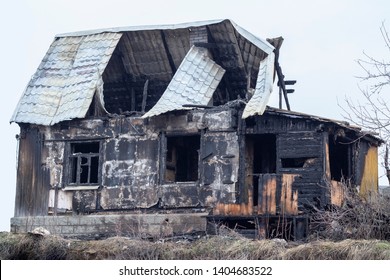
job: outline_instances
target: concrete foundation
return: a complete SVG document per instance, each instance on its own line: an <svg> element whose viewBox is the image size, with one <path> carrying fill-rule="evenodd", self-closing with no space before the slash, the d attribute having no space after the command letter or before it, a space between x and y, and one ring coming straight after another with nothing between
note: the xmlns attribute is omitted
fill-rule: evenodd
<svg viewBox="0 0 390 280"><path fill-rule="evenodd" d="M185 214L131 214L70 216L47 216L25 217L15 217L11 219L11 232L16 233L28 232L38 227L42 227L50 231L50 233L69 238L92 239L97 239L115 236L123 236L135 238L160 238L177 235L189 234L199 232L206 232L206 217L204 213L187 213Z"/></svg>

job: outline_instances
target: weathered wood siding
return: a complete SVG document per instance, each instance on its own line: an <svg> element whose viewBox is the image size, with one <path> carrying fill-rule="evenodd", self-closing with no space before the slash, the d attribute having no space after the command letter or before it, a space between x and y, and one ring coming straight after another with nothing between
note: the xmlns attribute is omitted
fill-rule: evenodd
<svg viewBox="0 0 390 280"><path fill-rule="evenodd" d="M368 149L364 159L364 167L362 172L362 176L360 186L360 194L365 197L368 197L370 194L377 193L378 189L378 156L377 147L372 146L368 148Z"/></svg>
<svg viewBox="0 0 390 280"><path fill-rule="evenodd" d="M238 182L238 163L239 159L238 148L238 138L236 132L207 132L202 139L201 173L202 175L199 195L201 204L207 206L213 206L216 202L227 203L234 203L236 200L236 186Z"/></svg>
<svg viewBox="0 0 390 280"><path fill-rule="evenodd" d="M107 139L104 144L105 149L103 154L102 183L104 187L101 191L101 210L127 209L140 208L147 208L157 204L158 202L157 176L158 172L158 139L152 139L153 136L149 139L144 136L129 136L124 135L116 139Z"/></svg>
<svg viewBox="0 0 390 280"><path fill-rule="evenodd" d="M252 189L248 190L249 194L248 196L249 200L248 203L223 203L219 202L214 209L213 215L242 216L246 216L256 214L262 215L267 214L275 215L279 214L288 215L298 215L298 194L297 190L293 191L293 184L297 175L291 174L262 174L259 175L258 192L258 204L254 207L251 193Z"/></svg>
<svg viewBox="0 0 390 280"><path fill-rule="evenodd" d="M47 215L49 211L55 214L67 212L82 213L154 208L166 209L171 208L209 207L220 201L233 204L237 199L238 165L239 158L237 134L232 128L234 119L230 111L200 112L181 112L174 115L169 114L149 120L145 120L135 117L120 116L106 119L95 118L66 122L50 127L40 127L30 131L20 140L20 155L17 192L16 215ZM165 180L166 140L167 135L190 135L199 135L199 146L198 179L194 182L169 182ZM71 170L71 148L74 143L99 143L99 162L100 166L97 183L86 187L69 185Z"/></svg>
<svg viewBox="0 0 390 280"><path fill-rule="evenodd" d="M15 203L15 216L36 216L47 215L48 211L49 187L49 171L43 163L42 158L44 155L43 138L43 134L39 132L39 129L35 127L22 127L19 139L19 159L17 171L16 196Z"/></svg>
<svg viewBox="0 0 390 280"><path fill-rule="evenodd" d="M304 208L309 205L322 206L328 203L325 193L326 191L325 185L323 180L324 178L325 169L323 157L324 157L324 138L323 133L317 132L292 132L278 135L277 142L277 174L294 174L298 175L294 182L292 189L293 192L297 191L299 207ZM283 166L282 159L306 159L301 167L295 167Z"/></svg>

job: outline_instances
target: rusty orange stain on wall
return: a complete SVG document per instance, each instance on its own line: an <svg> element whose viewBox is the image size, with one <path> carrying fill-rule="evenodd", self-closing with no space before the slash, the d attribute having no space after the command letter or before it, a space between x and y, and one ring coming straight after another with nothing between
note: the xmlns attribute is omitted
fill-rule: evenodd
<svg viewBox="0 0 390 280"><path fill-rule="evenodd" d="M279 175L273 174L264 174L260 176L259 181L259 185L258 210L257 214L276 214L276 198L277 180L277 176Z"/></svg>
<svg viewBox="0 0 390 280"><path fill-rule="evenodd" d="M292 185L297 175L293 174L283 174L282 177L282 184L281 199L280 203L281 209L281 213L285 214L296 215L298 214L298 194L297 190L293 191L292 189Z"/></svg>
<svg viewBox="0 0 390 280"><path fill-rule="evenodd" d="M372 193L376 193L378 189L378 152L377 147L370 147L365 157L363 174L362 177L360 188L360 193L363 197L367 197Z"/></svg>
<svg viewBox="0 0 390 280"><path fill-rule="evenodd" d="M261 174L259 181L259 191L257 211L253 205L252 193L251 189L248 189L248 203L234 204L235 203L228 204L218 203L214 209L214 215L227 215L234 216L232 215L243 216L251 215L254 213L261 215L266 214L277 214L278 210L276 205L280 204L280 213L291 215L298 215L298 194L297 190L293 191L292 186L297 175L293 174L285 174L281 175L273 174ZM280 198L277 197L278 187L280 190ZM282 180L277 180L279 176Z"/></svg>

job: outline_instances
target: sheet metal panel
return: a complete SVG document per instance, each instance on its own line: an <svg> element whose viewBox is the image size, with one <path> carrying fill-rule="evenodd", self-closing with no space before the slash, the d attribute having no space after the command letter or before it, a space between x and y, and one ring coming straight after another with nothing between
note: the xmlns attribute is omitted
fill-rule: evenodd
<svg viewBox="0 0 390 280"><path fill-rule="evenodd" d="M251 84L255 84L255 73L260 59L267 53L272 53L273 46L265 40L256 37L229 20L214 20L212 21L194 22L175 25L143 26L98 30L65 34L57 36L27 87L11 119L12 122L50 125L66 120L84 117L89 107L97 85L101 85L101 76L105 69L109 60L113 58L110 64L115 77L105 74L106 82L116 82L124 77L114 73L121 72L125 69L130 79L137 77L146 77L151 80L159 80L169 83L174 73L190 46L189 33L192 27L208 26L211 37L216 38L218 45L218 59L214 60L226 70L233 92L245 90L247 81L245 70L251 72L252 80ZM203 103L202 99L220 83L212 80L213 73L194 74L197 67L191 61L188 65L188 74L180 77L185 78L191 77L196 78L208 77L202 86L198 83L191 83L187 86L176 81L171 81L171 92L175 92L192 103L197 104ZM119 43L118 57L112 55L124 31L125 35ZM188 92L197 92L201 95L192 95L187 92L188 88L193 88ZM166 103L168 107L172 109L172 104L176 101ZM208 62L203 64L208 67Z"/></svg>
<svg viewBox="0 0 390 280"><path fill-rule="evenodd" d="M222 24L226 23L232 25L237 31L241 35L246 39L250 41L263 51L268 54L272 52L274 48L271 44L264 39L262 39L252 34L243 28L239 26L231 20L227 19L221 19L217 20L213 20L192 22L178 24L158 25L136 26L123 27L100 29L83 31L72 33L66 33L57 35L57 37L76 36L83 36L92 34L96 34L104 32L123 32L134 31L157 30L166 30L187 29L193 27L206 26Z"/></svg>
<svg viewBox="0 0 390 280"><path fill-rule="evenodd" d="M275 58L274 53L270 53L264 60L260 62L260 65L257 79L256 86L254 93L250 100L248 102L243 112L242 118L246 118L257 114L262 115L266 107L270 97L272 91L273 85L274 66L274 62Z"/></svg>
<svg viewBox="0 0 390 280"><path fill-rule="evenodd" d="M156 31L150 30L151 31L137 32L129 32L124 35L120 45L119 45L121 52L123 63L128 73L136 77L146 75L151 79L160 79L165 81L169 81L173 75L172 70L170 67L168 57L167 50L165 49L160 31Z"/></svg>
<svg viewBox="0 0 390 280"><path fill-rule="evenodd" d="M208 57L207 53L204 49L193 46L185 57L167 88L160 99L150 111L143 115L143 118L159 115L169 111L191 109L183 106L187 104L196 105L207 105L221 80L225 72L225 70Z"/></svg>
<svg viewBox="0 0 390 280"><path fill-rule="evenodd" d="M100 84L100 78L122 34L110 33L103 33L101 34L92 35L81 37L71 37L57 38L52 44L22 96L11 120L20 123L32 123L44 125L52 125L61 121L76 118L80 118L84 117L89 107L96 89Z"/></svg>

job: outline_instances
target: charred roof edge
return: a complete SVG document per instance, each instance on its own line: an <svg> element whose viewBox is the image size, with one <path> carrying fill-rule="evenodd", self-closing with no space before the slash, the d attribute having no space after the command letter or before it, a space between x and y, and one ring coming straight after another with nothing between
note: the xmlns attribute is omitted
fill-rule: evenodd
<svg viewBox="0 0 390 280"><path fill-rule="evenodd" d="M218 19L220 20L215 20L199 21L183 23L175 24L152 25L130 26L122 27L106 28L89 30L67 33L58 34L54 37L58 38L62 37L83 36L91 35L95 34L108 32L115 33L136 31L159 30L170 30L186 28L205 26L215 24L219 24L224 22L228 22L245 38L253 43L259 48L268 54L274 50L274 46L264 39L259 38L238 25L229 19Z"/></svg>

